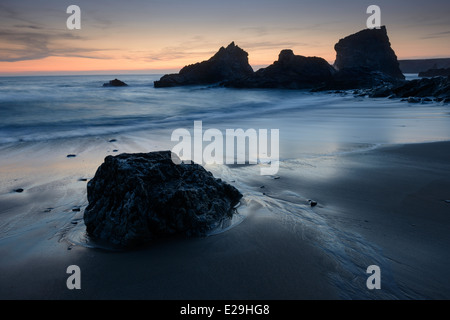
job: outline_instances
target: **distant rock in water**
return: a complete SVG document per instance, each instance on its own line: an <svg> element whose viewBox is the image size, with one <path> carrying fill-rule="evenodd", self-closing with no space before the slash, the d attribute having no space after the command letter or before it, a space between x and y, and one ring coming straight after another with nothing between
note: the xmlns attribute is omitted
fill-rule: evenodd
<svg viewBox="0 0 450 320"><path fill-rule="evenodd" d="M93 179L87 185L87 195L89 204L84 213L84 218L88 235L94 239L102 240L117 247L127 248L161 237L178 234L194 236L202 236L220 224L223 220L231 217L242 196L238 190L216 178L198 164L173 164L171 151L163 151L150 153L132 154L124 154L106 157L104 162L98 169Z"/></svg>
<svg viewBox="0 0 450 320"><path fill-rule="evenodd" d="M252 74L253 70L248 61L248 53L237 46L233 42L226 48L222 47L213 57L206 61L187 66L181 69L178 74L172 74L163 76L159 81L155 81L153 85L157 88L162 87L169 87L191 85L196 85L213 84L228 80L232 80L244 77Z"/></svg>
<svg viewBox="0 0 450 320"><path fill-rule="evenodd" d="M120 80L116 79L112 80L107 83L105 83L104 82L103 87L118 87L129 86L126 83Z"/></svg>
<svg viewBox="0 0 450 320"><path fill-rule="evenodd" d="M443 68L441 69L431 69L424 72L421 72L417 75L420 77L433 77L444 76L442 77L450 76L450 68L445 69Z"/></svg>
<svg viewBox="0 0 450 320"><path fill-rule="evenodd" d="M228 87L247 88L275 88L298 89L310 89L329 81L335 72L334 68L330 65L324 59L316 57L306 57L294 54L292 50L287 49L280 52L278 61L267 67L259 70L253 74L243 78L225 82L224 85Z"/></svg>

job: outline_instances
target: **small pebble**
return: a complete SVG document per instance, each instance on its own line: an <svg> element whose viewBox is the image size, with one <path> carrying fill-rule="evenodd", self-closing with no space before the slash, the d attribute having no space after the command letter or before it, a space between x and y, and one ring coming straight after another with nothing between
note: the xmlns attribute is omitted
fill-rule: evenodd
<svg viewBox="0 0 450 320"><path fill-rule="evenodd" d="M78 181L83 182L85 182L89 179L84 178L80 178Z"/></svg>
<svg viewBox="0 0 450 320"><path fill-rule="evenodd" d="M25 190L21 188L20 188L15 190L13 190L17 193L21 193Z"/></svg>
<svg viewBox="0 0 450 320"><path fill-rule="evenodd" d="M277 180L281 178L279 176L275 176L274 179Z"/></svg>
<svg viewBox="0 0 450 320"><path fill-rule="evenodd" d="M263 186L259 187L262 189L265 188L264 184Z"/></svg>
<svg viewBox="0 0 450 320"><path fill-rule="evenodd" d="M68 157L66 158L73 158L77 156L74 154L70 154L66 156Z"/></svg>
<svg viewBox="0 0 450 320"><path fill-rule="evenodd" d="M72 211L75 212L79 212L82 210L79 208L73 208Z"/></svg>
<svg viewBox="0 0 450 320"><path fill-rule="evenodd" d="M115 153L119 151L116 149L113 150L114 154Z"/></svg>
<svg viewBox="0 0 450 320"><path fill-rule="evenodd" d="M116 139L112 139L108 141L111 143L116 142L118 141Z"/></svg>

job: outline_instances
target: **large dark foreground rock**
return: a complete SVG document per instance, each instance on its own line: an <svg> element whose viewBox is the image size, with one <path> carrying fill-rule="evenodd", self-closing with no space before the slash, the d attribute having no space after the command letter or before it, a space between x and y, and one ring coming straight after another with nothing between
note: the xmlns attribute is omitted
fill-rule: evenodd
<svg viewBox="0 0 450 320"><path fill-rule="evenodd" d="M238 190L216 178L202 167L196 164L173 164L171 151L163 151L144 154L124 154L106 157L104 162L98 169L93 179L88 183L87 192L89 204L85 211L84 218L87 229L88 235L94 239L101 240L118 247L129 247L146 242L153 239L170 235L181 234L191 236L202 236L215 227L224 219L231 217L242 196Z"/></svg>
<svg viewBox="0 0 450 320"><path fill-rule="evenodd" d="M211 58L209 60L187 66L181 69L178 74L171 74L163 76L160 80L154 82L154 87L158 88L163 87L170 87L192 85L197 85L214 84L219 82L241 78L249 75L253 73L253 70L248 61L248 53L237 46L233 42L225 48L221 47L219 51Z"/></svg>

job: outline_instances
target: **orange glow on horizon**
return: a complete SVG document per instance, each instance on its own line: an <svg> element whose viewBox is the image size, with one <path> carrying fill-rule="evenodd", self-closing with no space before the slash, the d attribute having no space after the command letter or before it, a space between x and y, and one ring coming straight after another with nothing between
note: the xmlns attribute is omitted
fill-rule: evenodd
<svg viewBox="0 0 450 320"><path fill-rule="evenodd" d="M111 71L118 71L122 70L131 71L139 71L148 70L166 72L166 71L177 72L184 66L209 59L212 55L200 54L168 61L146 61L142 59L136 58L136 60L120 58L98 59L92 58L70 57L56 57L54 56L36 60L28 60L12 62L0 62L0 74L48 73L80 72ZM253 67L255 71L260 67L269 65L278 59L279 49L274 50L260 51L253 55L249 52L249 62ZM307 53L298 51L294 54L309 56ZM326 61L333 63L334 57L330 56Z"/></svg>
<svg viewBox="0 0 450 320"><path fill-rule="evenodd" d="M62 57L52 56L37 60L28 60L12 62L0 62L0 75L5 74L47 73L98 72L111 72L123 70L126 71L146 71L159 73L177 72L184 66L209 59L213 54L200 53L169 60L156 60L150 61L138 56L134 58L93 58L71 57ZM249 62L253 67L255 71L262 66L268 66L278 59L278 55L281 50L286 48L280 48L264 50L256 50L253 52L246 50L244 46L239 46L249 53ZM329 64L333 64L335 59L335 53L327 50L319 50L323 52L317 52L310 48L292 48L296 55L323 57ZM398 49L394 48L399 59L438 58L436 57L431 57L424 52L422 55L418 53L413 57L407 55L410 51L407 45L404 46L400 45Z"/></svg>
<svg viewBox="0 0 450 320"><path fill-rule="evenodd" d="M122 59L97 59L89 58L67 57L48 57L43 59L12 62L0 62L0 73L9 73L60 72L72 72L95 71L131 70L156 70L177 69L176 65L172 66L167 64L157 63L151 63L133 62L132 60Z"/></svg>

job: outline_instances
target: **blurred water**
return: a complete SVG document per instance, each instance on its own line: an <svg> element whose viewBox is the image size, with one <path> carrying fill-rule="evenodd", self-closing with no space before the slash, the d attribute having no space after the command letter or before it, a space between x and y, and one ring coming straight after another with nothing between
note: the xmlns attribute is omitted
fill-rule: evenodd
<svg viewBox="0 0 450 320"><path fill-rule="evenodd" d="M345 95L284 90L241 90L201 86L153 89L153 81L159 79L160 75L120 75L119 79L128 83L129 87L105 88L101 85L110 80L112 76L60 76L38 77L0 77L0 144L28 141L46 141L52 139L101 135L142 130L192 128L194 120L202 120L204 129L213 128L255 128L280 129L280 137L286 158L300 144L311 153L332 152L347 148L351 144L367 144L421 142L450 139L450 106L436 103L424 104L410 104L396 100L360 98L355 98L351 95Z"/></svg>

